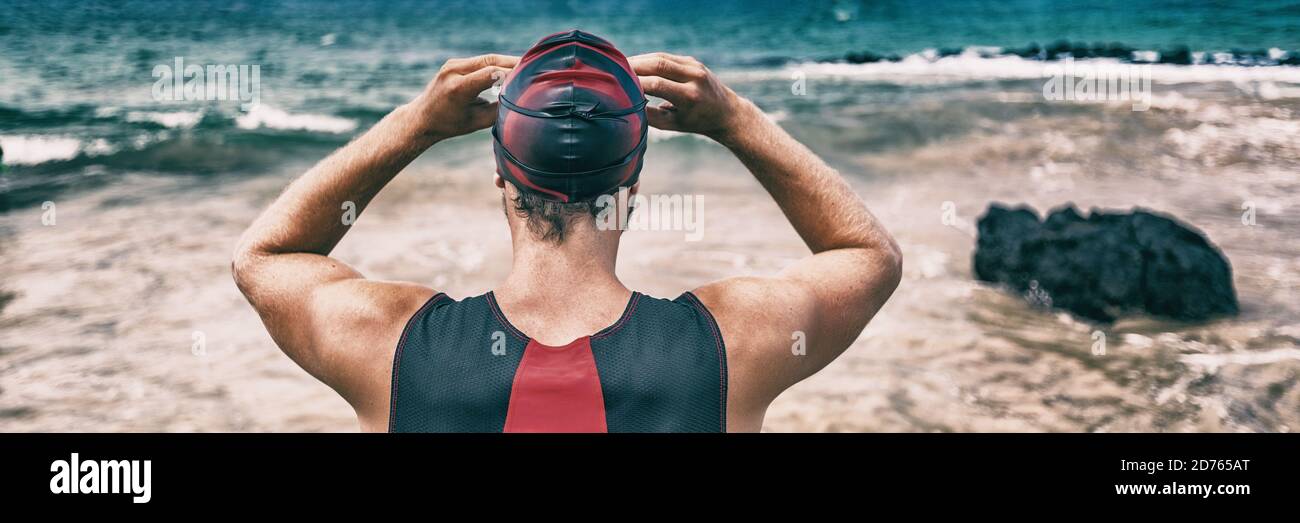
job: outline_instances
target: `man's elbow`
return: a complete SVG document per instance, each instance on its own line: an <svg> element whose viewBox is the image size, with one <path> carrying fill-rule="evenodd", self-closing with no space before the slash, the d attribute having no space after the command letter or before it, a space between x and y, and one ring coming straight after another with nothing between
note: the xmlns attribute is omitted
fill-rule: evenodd
<svg viewBox="0 0 1300 523"><path fill-rule="evenodd" d="M903 263L903 254L895 239L885 232L881 237L870 243L863 246L859 251L862 258L863 276L869 289L868 293L872 301L878 300L882 302L890 296L901 282Z"/></svg>
<svg viewBox="0 0 1300 523"><path fill-rule="evenodd" d="M891 237L881 249L882 280L887 290L887 295L892 295L893 292L901 282L903 267L903 255L901 250L895 240Z"/></svg>
<svg viewBox="0 0 1300 523"><path fill-rule="evenodd" d="M243 294L248 295L253 285L255 275L262 259L254 250L249 248L241 242L232 255L231 260L231 274L233 279L237 286Z"/></svg>

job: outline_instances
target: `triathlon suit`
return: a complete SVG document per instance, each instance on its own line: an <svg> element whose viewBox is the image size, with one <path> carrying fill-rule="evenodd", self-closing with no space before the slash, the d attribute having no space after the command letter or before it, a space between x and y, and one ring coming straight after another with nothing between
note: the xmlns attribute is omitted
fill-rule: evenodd
<svg viewBox="0 0 1300 523"><path fill-rule="evenodd" d="M560 347L548 346L533 340L510 324L490 293L456 301L439 292L409 319L394 355L389 432L725 432L726 424L727 375L725 349L717 325L706 307L690 292L670 301L634 292L621 316L613 325Z"/></svg>

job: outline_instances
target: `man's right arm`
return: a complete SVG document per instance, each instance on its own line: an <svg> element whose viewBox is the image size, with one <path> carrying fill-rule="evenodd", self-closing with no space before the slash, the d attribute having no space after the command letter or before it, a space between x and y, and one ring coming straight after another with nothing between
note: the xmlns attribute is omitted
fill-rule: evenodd
<svg viewBox="0 0 1300 523"><path fill-rule="evenodd" d="M868 210L846 181L833 169L765 116L758 108L726 87L703 65L691 58L658 53L631 59L647 93L664 98L668 104L647 109L652 126L707 135L731 150L771 195L812 253L772 277L737 277L708 284L694 291L716 318L728 348L730 412L760 414L781 391L825 367L851 344L896 288L901 276L901 254L892 237ZM799 332L804 338L806 353L798 356L791 349Z"/></svg>

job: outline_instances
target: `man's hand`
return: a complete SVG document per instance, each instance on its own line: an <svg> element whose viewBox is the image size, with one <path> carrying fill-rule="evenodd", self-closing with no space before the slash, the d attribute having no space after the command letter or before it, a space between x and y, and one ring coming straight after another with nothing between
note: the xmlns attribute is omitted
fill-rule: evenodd
<svg viewBox="0 0 1300 523"><path fill-rule="evenodd" d="M512 68L518 63L519 57L491 54L448 60L417 98L411 104L418 116L418 132L437 141L462 135L492 126L497 114L497 103L481 99L477 96L495 83L503 81Z"/></svg>
<svg viewBox="0 0 1300 523"><path fill-rule="evenodd" d="M651 53L631 57L629 61L646 93L667 100L663 105L646 107L649 124L661 129L701 134L722 142L737 129L743 128L748 119L761 115L755 106L725 85L705 66L694 58L664 53Z"/></svg>

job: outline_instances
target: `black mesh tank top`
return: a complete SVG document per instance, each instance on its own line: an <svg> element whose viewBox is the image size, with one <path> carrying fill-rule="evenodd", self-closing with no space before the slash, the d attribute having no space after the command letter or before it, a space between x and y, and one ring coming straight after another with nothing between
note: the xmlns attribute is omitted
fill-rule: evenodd
<svg viewBox="0 0 1300 523"><path fill-rule="evenodd" d="M408 322L394 356L389 430L399 432L721 432L726 430L727 367L724 343L712 315L691 292L669 301L634 292L617 323L560 347L542 345L511 326L490 293L457 301L440 293L431 298Z"/></svg>

